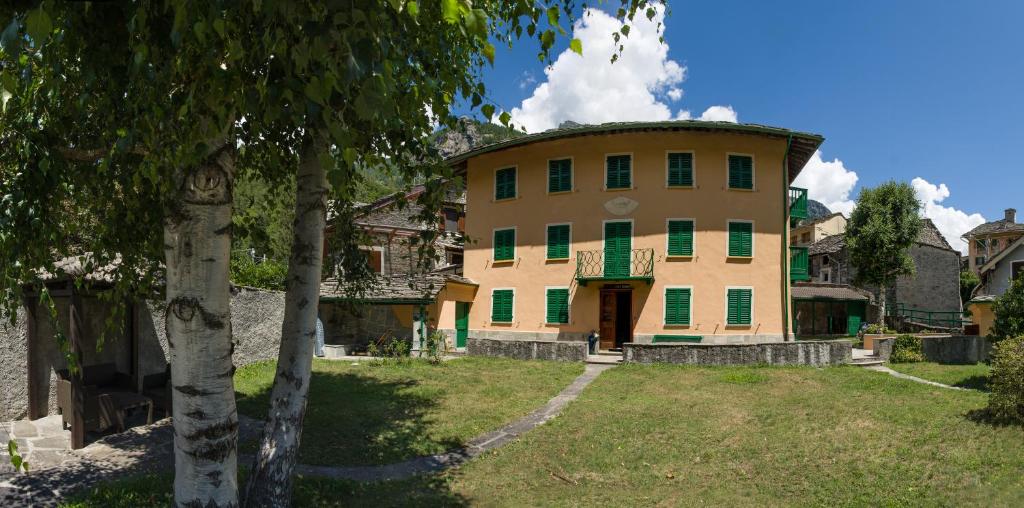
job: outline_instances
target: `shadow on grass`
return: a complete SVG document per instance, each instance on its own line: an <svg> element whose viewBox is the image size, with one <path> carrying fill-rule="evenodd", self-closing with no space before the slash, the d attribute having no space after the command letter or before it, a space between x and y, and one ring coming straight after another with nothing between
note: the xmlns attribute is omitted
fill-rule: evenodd
<svg viewBox="0 0 1024 508"><path fill-rule="evenodd" d="M459 440L438 438L430 433L429 412L438 405L437 399L445 394L437 387L427 387L411 379L382 380L374 377L355 374L313 371L303 429L299 461L304 464L350 466L389 464L420 456L443 452L463 445ZM238 410L245 415L262 420L267 415L270 386L254 394L237 394ZM255 451L255 442L243 443L242 451Z"/></svg>
<svg viewBox="0 0 1024 508"><path fill-rule="evenodd" d="M991 390L988 388L989 376L979 375L975 375L964 379L954 384L953 386L957 387L977 390L987 392Z"/></svg>

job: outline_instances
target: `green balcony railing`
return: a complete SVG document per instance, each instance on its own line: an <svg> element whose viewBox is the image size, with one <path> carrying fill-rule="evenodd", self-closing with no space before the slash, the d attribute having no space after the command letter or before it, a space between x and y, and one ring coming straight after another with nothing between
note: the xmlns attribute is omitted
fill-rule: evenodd
<svg viewBox="0 0 1024 508"><path fill-rule="evenodd" d="M810 279L808 247L790 247L790 273L791 281L806 281Z"/></svg>
<svg viewBox="0 0 1024 508"><path fill-rule="evenodd" d="M937 311L913 309L907 309L903 303L888 306L887 311L888 316L892 318L901 318L906 321L916 324L926 326L945 329L961 329L964 325L969 322L960 311Z"/></svg>
<svg viewBox="0 0 1024 508"><path fill-rule="evenodd" d="M804 219L808 218L808 190L804 188L790 187L789 192L789 197L790 215L792 219Z"/></svg>
<svg viewBox="0 0 1024 508"><path fill-rule="evenodd" d="M654 248L647 249L632 249L629 253L628 257L624 254L606 259L606 254L604 250L585 251L577 251L577 259L575 276L580 285L585 286L589 281L642 280L649 284L653 282L654 276Z"/></svg>

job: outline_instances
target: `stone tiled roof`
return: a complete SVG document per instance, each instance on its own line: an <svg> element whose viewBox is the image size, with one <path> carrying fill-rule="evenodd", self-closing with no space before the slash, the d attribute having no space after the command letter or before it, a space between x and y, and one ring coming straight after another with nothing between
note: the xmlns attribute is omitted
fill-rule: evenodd
<svg viewBox="0 0 1024 508"><path fill-rule="evenodd" d="M792 298L796 300L806 300L821 299L845 301L871 301L870 293L866 291L846 285L815 283L797 283L792 285Z"/></svg>
<svg viewBox="0 0 1024 508"><path fill-rule="evenodd" d="M934 224L932 220L927 218L922 220L922 227L918 239L918 243L935 247L947 250L954 250Z"/></svg>
<svg viewBox="0 0 1024 508"><path fill-rule="evenodd" d="M843 234L837 234L828 236L808 246L808 251L809 255L829 254L841 251L845 246L845 239Z"/></svg>
<svg viewBox="0 0 1024 508"><path fill-rule="evenodd" d="M358 217L354 221L357 225L369 227L384 227L420 231L428 230L430 226L418 219L418 215L422 213L423 207L415 203L409 203L400 209L392 204L376 208Z"/></svg>
<svg viewBox="0 0 1024 508"><path fill-rule="evenodd" d="M47 282L59 280L82 280L88 282L113 282L113 276L120 263L120 256L115 257L112 262L103 266L94 266L91 252L78 256L66 257L55 262L53 273L42 269L39 273L40 280Z"/></svg>
<svg viewBox="0 0 1024 508"><path fill-rule="evenodd" d="M443 288L446 281L446 275L437 273L425 273L423 274L407 274L392 276L380 276L361 297L352 298L344 282L334 278L325 280L321 285L320 297L329 300L335 299L346 300L350 299L363 302L372 303L376 302L423 303L432 302Z"/></svg>
<svg viewBox="0 0 1024 508"><path fill-rule="evenodd" d="M992 234L996 233L1017 232L1024 232L1024 223L1011 222L1004 219L990 222L980 225L963 235L966 239L974 236Z"/></svg>
<svg viewBox="0 0 1024 508"><path fill-rule="evenodd" d="M460 234L445 233L437 238L435 244L440 247L453 250L463 250L465 241Z"/></svg>
<svg viewBox="0 0 1024 508"><path fill-rule="evenodd" d="M921 229L916 243L930 246L946 250L955 251L953 249L935 225L931 219L923 219ZM809 255L831 254L841 251L845 246L845 234L838 234L826 237L808 246L808 251Z"/></svg>

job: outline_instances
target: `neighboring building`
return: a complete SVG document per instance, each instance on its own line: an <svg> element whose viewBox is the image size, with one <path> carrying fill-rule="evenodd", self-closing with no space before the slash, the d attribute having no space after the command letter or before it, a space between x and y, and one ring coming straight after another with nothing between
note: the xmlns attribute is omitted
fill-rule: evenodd
<svg viewBox="0 0 1024 508"><path fill-rule="evenodd" d="M968 268L978 274L982 275L982 267L986 266L993 258L1008 248L1024 236L1024 223L1016 223L1016 210L1011 208L1004 211L1004 219L983 224L970 231L963 236L969 247Z"/></svg>
<svg viewBox="0 0 1024 508"><path fill-rule="evenodd" d="M806 337L830 335L839 335L852 336L858 333L862 324L877 316L877 312L873 307L871 294L867 291L846 285L808 282L803 282L792 285L792 293L794 312L794 331L799 336Z"/></svg>
<svg viewBox="0 0 1024 508"><path fill-rule="evenodd" d="M843 214L836 212L817 219L802 221L792 228L790 234L791 244L795 246L807 246L827 237L844 233L847 225L847 219Z"/></svg>
<svg viewBox="0 0 1024 508"><path fill-rule="evenodd" d="M791 338L789 229L792 203L795 218L806 218L806 192L788 187L823 140L821 136L762 126L719 122L679 121L618 123L557 129L479 148L448 160L467 179L466 234L476 242L466 244L464 276L480 285L468 311L471 336L491 339L584 341L591 332L599 332L601 347L607 350L632 341L688 340L709 343L775 342Z"/></svg>
<svg viewBox="0 0 1024 508"><path fill-rule="evenodd" d="M910 254L914 261L916 272L914 276L900 278L894 287L889 289L886 302L889 310L925 311L958 313L962 308L959 291L960 253L951 247L930 219L924 219L918 240L910 250ZM852 286L856 273L849 261L844 234L835 234L808 246L810 265L810 278L812 282ZM877 288L864 288L877 297Z"/></svg>

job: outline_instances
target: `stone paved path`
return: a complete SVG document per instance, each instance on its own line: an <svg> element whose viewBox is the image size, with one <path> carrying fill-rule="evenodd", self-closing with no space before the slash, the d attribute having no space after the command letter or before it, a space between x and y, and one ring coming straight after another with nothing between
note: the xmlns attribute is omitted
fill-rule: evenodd
<svg viewBox="0 0 1024 508"><path fill-rule="evenodd" d="M901 373L883 365L874 365L865 367L866 369L884 373L891 375L895 377L912 381L937 387L954 390L962 390L971 391L970 389L952 386L932 381Z"/></svg>
<svg viewBox="0 0 1024 508"><path fill-rule="evenodd" d="M0 507L34 506L45 507L56 506L64 496L113 479L169 469L173 463L173 429L168 418L150 425L131 428L125 432L104 437L79 450L65 452L58 462L42 469L34 467L29 474L16 474L0 468ZM341 467L297 465L297 474L364 481L408 478L415 475L439 471L459 465L483 453L500 447L528 431L554 418L602 372L615 366L587 364L584 373L543 406L523 417L497 430L474 438L465 447L437 455L415 458L404 462L381 466ZM258 421L239 415L240 441L256 438L263 427ZM241 456L239 462L244 464L252 460L252 456ZM8 427L0 427L0 432L9 432ZM43 427L49 429L52 425L44 422Z"/></svg>

